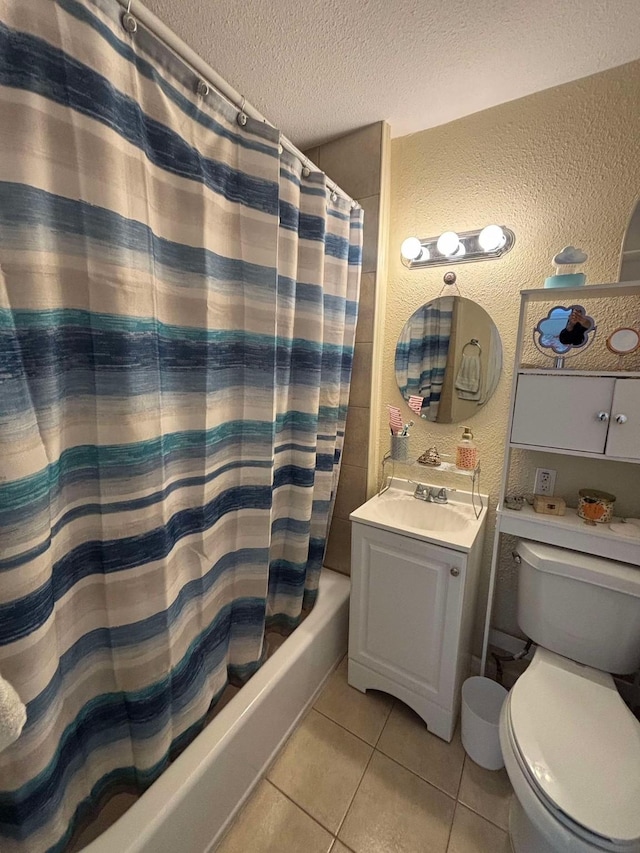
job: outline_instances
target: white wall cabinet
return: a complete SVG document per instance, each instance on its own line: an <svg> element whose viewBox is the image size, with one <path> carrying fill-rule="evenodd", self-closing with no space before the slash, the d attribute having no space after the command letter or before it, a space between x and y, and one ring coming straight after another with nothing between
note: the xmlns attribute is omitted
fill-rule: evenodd
<svg viewBox="0 0 640 853"><path fill-rule="evenodd" d="M520 373L518 377L511 432L511 444L588 453L613 458L640 459L640 379L598 375L538 374Z"/></svg>
<svg viewBox="0 0 640 853"><path fill-rule="evenodd" d="M467 676L470 662L470 645L482 536L478 536L470 552L463 552L430 544L410 537L354 522L352 528L352 557L349 654L349 683L362 691L372 688L384 691L402 700L420 715L433 733L448 741L452 738L458 713L461 681Z"/></svg>
<svg viewBox="0 0 640 853"><path fill-rule="evenodd" d="M605 452L605 456L635 459L640 459L640 379L616 379L610 416L609 427Z"/></svg>

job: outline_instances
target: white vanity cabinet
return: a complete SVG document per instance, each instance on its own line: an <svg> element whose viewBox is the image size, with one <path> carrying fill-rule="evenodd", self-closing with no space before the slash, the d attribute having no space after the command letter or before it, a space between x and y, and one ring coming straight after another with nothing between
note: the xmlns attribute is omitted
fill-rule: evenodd
<svg viewBox="0 0 640 853"><path fill-rule="evenodd" d="M511 445L570 451L621 459L640 459L640 379L606 375L590 374L574 375L559 372L553 373L519 373L517 380L511 434Z"/></svg>
<svg viewBox="0 0 640 853"><path fill-rule="evenodd" d="M459 551L354 521L352 528L352 557L349 650L349 684L363 691L371 688L384 691L400 699L419 714L433 733L448 741L452 738L458 714L461 682L469 674L471 633L473 622L481 545L484 531L483 521L471 550Z"/></svg>

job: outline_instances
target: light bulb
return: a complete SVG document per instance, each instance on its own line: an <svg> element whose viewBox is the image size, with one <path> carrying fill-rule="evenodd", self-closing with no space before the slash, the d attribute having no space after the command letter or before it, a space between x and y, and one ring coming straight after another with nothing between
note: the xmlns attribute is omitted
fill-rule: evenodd
<svg viewBox="0 0 640 853"><path fill-rule="evenodd" d="M458 247L454 253L449 257L454 258L461 258L466 254L466 250L465 246L462 241L460 241Z"/></svg>
<svg viewBox="0 0 640 853"><path fill-rule="evenodd" d="M493 252L503 247L506 241L506 235L501 227L496 225L488 225L479 233L478 241L482 249L486 252Z"/></svg>
<svg viewBox="0 0 640 853"><path fill-rule="evenodd" d="M457 233L452 231L446 231L440 235L437 241L437 248L440 253L445 256L450 257L456 254L460 244L459 238Z"/></svg>
<svg viewBox="0 0 640 853"><path fill-rule="evenodd" d="M412 261L419 259L423 259L424 255L423 254L424 251L421 243L419 239L415 237L408 237L403 242L401 246L401 256L407 260Z"/></svg>

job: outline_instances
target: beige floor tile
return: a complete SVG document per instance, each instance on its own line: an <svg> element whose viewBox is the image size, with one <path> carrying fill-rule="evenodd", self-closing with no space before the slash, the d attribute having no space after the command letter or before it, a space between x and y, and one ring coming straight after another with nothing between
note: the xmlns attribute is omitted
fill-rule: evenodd
<svg viewBox="0 0 640 853"><path fill-rule="evenodd" d="M505 770L493 771L485 770L467 757L465 763L458 797L459 801L504 830L508 830L508 816L510 800L513 790L507 774Z"/></svg>
<svg viewBox="0 0 640 853"><path fill-rule="evenodd" d="M447 853L511 853L511 847L507 833L460 804L457 804Z"/></svg>
<svg viewBox="0 0 640 853"><path fill-rule="evenodd" d="M372 752L372 748L362 741L313 709L294 733L268 775L270 781L329 830L336 833L356 791Z"/></svg>
<svg viewBox="0 0 640 853"><path fill-rule="evenodd" d="M330 678L315 704L316 709L370 744L375 745L387 719L394 699L386 694L371 690L364 694L347 683L348 658L346 656L340 665Z"/></svg>
<svg viewBox="0 0 640 853"><path fill-rule="evenodd" d="M465 755L458 731L450 744L430 733L422 719L404 704L398 701L394 705L377 745L378 749L401 764L455 798L458 791Z"/></svg>
<svg viewBox="0 0 640 853"><path fill-rule="evenodd" d="M294 804L271 784L263 780L222 841L216 849L217 853L298 853L329 853L333 839L330 834Z"/></svg>
<svg viewBox="0 0 640 853"><path fill-rule="evenodd" d="M353 853L343 843L336 839L332 848L331 849L330 853Z"/></svg>
<svg viewBox="0 0 640 853"><path fill-rule="evenodd" d="M339 833L339 838L357 853L445 853L455 806L454 800L380 753L375 752Z"/></svg>

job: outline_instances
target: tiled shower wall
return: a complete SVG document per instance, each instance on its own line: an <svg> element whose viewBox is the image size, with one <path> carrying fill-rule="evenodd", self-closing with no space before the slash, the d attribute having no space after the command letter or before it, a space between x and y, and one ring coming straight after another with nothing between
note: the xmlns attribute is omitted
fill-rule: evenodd
<svg viewBox="0 0 640 853"><path fill-rule="evenodd" d="M386 194L388 185L389 127L385 122L378 122L305 152L312 161L345 191L358 201L363 208L365 217L361 292L350 396L340 479L324 564L349 575L351 542L349 513L362 504L376 485L368 480L369 448L376 444L370 430L376 426L376 418L371 419L371 411L376 402L372 395L372 369L376 340L376 317L380 317L387 231Z"/></svg>

